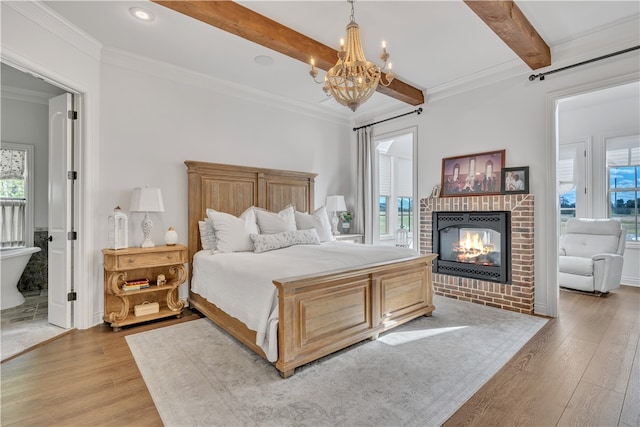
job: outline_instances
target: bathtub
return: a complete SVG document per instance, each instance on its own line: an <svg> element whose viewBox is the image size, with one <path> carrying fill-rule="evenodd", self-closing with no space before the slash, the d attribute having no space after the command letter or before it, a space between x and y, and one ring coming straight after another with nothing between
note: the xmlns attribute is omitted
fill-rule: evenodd
<svg viewBox="0 0 640 427"><path fill-rule="evenodd" d="M28 248L12 248L0 250L0 265L1 277L0 286L1 290L0 297L0 308L2 310L20 305L26 301L19 291L17 287L18 282L32 254L40 251L40 247L30 247Z"/></svg>

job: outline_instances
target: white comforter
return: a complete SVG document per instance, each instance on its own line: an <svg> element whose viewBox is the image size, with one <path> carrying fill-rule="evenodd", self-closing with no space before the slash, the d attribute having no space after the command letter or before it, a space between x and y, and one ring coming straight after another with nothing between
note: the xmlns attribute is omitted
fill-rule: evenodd
<svg viewBox="0 0 640 427"><path fill-rule="evenodd" d="M211 251L199 251L194 258L193 275L191 289L230 315L240 320L250 329L257 332L256 344L264 350L268 360L272 362L277 360L277 340L278 306L277 289L271 280L361 266L375 263L412 257L416 256L416 252L410 249L385 246L362 245L343 242L327 242L320 245L298 245L263 253L244 252L211 254Z"/></svg>

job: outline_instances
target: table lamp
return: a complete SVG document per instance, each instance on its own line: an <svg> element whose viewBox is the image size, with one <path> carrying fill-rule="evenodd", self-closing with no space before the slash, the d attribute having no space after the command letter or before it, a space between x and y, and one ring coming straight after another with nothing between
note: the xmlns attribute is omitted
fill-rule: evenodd
<svg viewBox="0 0 640 427"><path fill-rule="evenodd" d="M141 224L144 238L141 247L153 247L156 245L151 241L150 237L153 225L148 212L164 212L163 199L162 201L161 189L147 186L143 188L134 188L131 200L130 211L135 212L145 212L145 216Z"/></svg>
<svg viewBox="0 0 640 427"><path fill-rule="evenodd" d="M337 211L346 211L346 206L344 196L340 195L336 195L332 196L327 196L325 208L328 211L332 211L333 215L331 219L332 225L332 233L335 235L340 234L337 229L338 222Z"/></svg>

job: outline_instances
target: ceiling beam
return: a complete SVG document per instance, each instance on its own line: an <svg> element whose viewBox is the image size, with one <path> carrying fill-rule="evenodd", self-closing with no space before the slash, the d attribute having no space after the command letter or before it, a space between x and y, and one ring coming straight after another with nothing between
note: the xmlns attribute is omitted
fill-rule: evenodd
<svg viewBox="0 0 640 427"><path fill-rule="evenodd" d="M151 0L156 3L253 42L308 64L312 56L317 68L327 71L336 64L338 52L327 46L251 10L233 1L202 1L198 0L186 1L162 0ZM411 105L419 105L424 103L424 94L421 90L401 81L396 77L387 88L379 84L377 91Z"/></svg>
<svg viewBox="0 0 640 427"><path fill-rule="evenodd" d="M517 6L512 0L463 0L504 42L533 70L551 65L551 55L549 47Z"/></svg>

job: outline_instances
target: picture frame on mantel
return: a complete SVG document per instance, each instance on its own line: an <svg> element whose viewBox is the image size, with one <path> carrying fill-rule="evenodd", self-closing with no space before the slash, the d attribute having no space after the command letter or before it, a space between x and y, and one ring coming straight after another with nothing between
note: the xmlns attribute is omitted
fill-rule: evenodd
<svg viewBox="0 0 640 427"><path fill-rule="evenodd" d="M505 150L500 150L447 158L443 158L442 163L442 175L440 197L448 197L478 195L497 195L502 194L502 172L505 162Z"/></svg>
<svg viewBox="0 0 640 427"><path fill-rule="evenodd" d="M504 168L502 171L502 194L529 194L529 166L519 167Z"/></svg>

